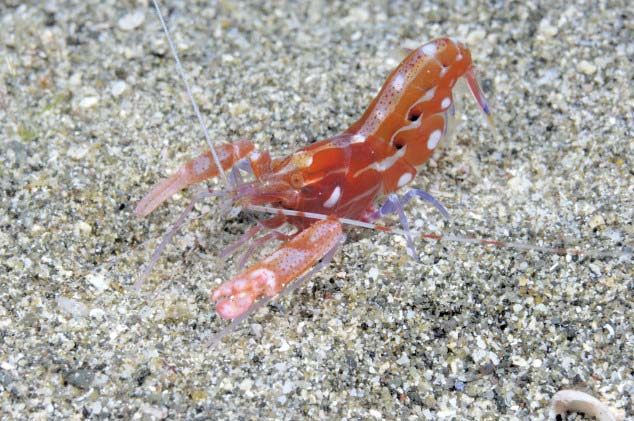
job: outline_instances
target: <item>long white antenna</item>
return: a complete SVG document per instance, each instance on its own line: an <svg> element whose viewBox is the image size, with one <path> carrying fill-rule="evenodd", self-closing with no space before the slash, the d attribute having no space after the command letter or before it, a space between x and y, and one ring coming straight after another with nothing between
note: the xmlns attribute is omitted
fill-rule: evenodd
<svg viewBox="0 0 634 421"><path fill-rule="evenodd" d="M225 186L227 186L229 182L219 160L205 124L196 102L194 98L187 78L169 31L159 6L157 0L152 0L154 6L159 19L176 63L177 70L186 87L187 93L202 130L207 143L215 163L224 182Z"/></svg>
<svg viewBox="0 0 634 421"><path fill-rule="evenodd" d="M492 239L454 235L434 234L424 233L419 236L429 241L443 241L496 247L531 251L564 255L577 255L601 258L604 257L620 257L629 258L634 257L634 253L630 249L610 251L611 250L587 250L568 248L545 246L515 242L508 242ZM249 205L245 208L257 212L285 215L288 216L299 216L312 219L321 220L327 219L328 215L319 213L309 212L305 212L259 205ZM404 236L408 235L407 231L400 229L387 227L382 225L345 218L338 218L342 224L361 227Z"/></svg>

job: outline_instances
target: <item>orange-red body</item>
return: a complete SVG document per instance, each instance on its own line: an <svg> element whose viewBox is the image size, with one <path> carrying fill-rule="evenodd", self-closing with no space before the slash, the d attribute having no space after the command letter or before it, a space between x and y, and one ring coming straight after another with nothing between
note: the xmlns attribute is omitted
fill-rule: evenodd
<svg viewBox="0 0 634 421"><path fill-rule="evenodd" d="M449 38L442 38L430 42L411 52L388 77L380 92L360 119L342 134L307 146L284 158L272 160L268 152L257 152L248 140L222 145L217 149L220 161L225 170L241 159L247 160L255 180L232 186L227 194L246 209L251 205L267 205L273 208L330 215L328 219L320 222L297 215L288 215L265 228L275 228L285 222L295 225L300 233L272 255L221 286L213 294L212 299L219 300L218 309L221 316L232 319L246 312L259 297L276 293L310 267L332 248L341 234L341 226L337 218L367 219L379 199L409 183L433 153L446 133L453 117L453 102L452 89L459 78L464 76L480 107L490 117L488 107L480 91L473 73L470 52L462 43ZM207 152L186 165L177 173L154 188L137 206L137 215L145 216L175 192L193 183L218 175L211 153ZM317 247L315 242L326 242L328 247ZM262 269L274 275L262 278ZM320 238L321 231L328 234Z"/></svg>
<svg viewBox="0 0 634 421"><path fill-rule="evenodd" d="M453 104L452 89L459 78L469 71L472 64L469 50L462 44L447 38L433 41L410 53L390 75L377 96L360 119L342 134L307 146L285 158L272 161L270 165L259 167L254 192L245 198L251 203L272 203L288 209L321 213L356 219L361 218L377 199L406 185L416 176L417 172L433 153L446 131L452 116L450 110ZM304 226L312 221L293 220L294 225ZM278 197L271 201L270 193Z"/></svg>

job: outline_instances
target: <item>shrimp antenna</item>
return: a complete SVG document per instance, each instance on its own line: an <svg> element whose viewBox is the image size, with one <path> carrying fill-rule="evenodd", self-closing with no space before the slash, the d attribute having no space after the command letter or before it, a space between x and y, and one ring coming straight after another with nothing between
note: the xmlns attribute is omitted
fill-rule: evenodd
<svg viewBox="0 0 634 421"><path fill-rule="evenodd" d="M184 84L190 101L198 120L215 163L224 182L225 186L229 183L228 179L218 157L203 119L193 95L185 72L169 31L159 6L157 0L151 0L154 6L175 61L178 73Z"/></svg>
<svg viewBox="0 0 634 421"><path fill-rule="evenodd" d="M505 248L563 255L575 255L599 258L608 257L617 257L630 258L634 256L634 252L630 249L620 250L585 250L570 248L556 247L516 242L507 242L494 239L481 238L468 236L421 233L420 237L429 241L444 242L448 242ZM257 212L276 214L290 216L299 216L312 219L320 220L327 219L327 215L318 213L297 211L258 205L250 205L245 208ZM338 218L342 224L360 227L397 235L408 236L408 231L367 222L345 218Z"/></svg>

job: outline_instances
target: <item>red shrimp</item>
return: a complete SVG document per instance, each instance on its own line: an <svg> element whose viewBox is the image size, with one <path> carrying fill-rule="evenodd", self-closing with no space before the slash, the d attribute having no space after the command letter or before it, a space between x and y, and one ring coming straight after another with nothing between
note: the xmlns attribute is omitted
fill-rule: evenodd
<svg viewBox="0 0 634 421"><path fill-rule="evenodd" d="M320 261L332 255L343 238L342 222L353 220L370 223L391 212L399 212L411 252L416 256L402 205L415 196L431 202L441 213L446 214L444 208L428 194L420 190L412 189L399 198L393 193L411 182L445 137L454 117L453 87L460 78L464 77L479 106L492 123L491 113L474 74L470 51L462 42L449 38L440 38L427 43L412 51L388 77L381 90L360 119L342 134L311 144L283 158L272 159L268 151L259 153L250 141L240 141L214 148L189 162L172 176L158 184L139 202L135 213L140 217L146 216L174 193L192 184L220 175L230 168L239 168L253 175L252 181L242 182L239 170L232 170L233 181L226 190L212 194L223 196L245 209L270 211L275 214L247 232L232 250L252 239L261 230L270 230L258 244L273 238L288 240L272 254L215 289L211 295L220 316L227 319L241 319L253 311L258 300L270 299ZM288 237L277 230L286 223L296 227L296 232Z"/></svg>

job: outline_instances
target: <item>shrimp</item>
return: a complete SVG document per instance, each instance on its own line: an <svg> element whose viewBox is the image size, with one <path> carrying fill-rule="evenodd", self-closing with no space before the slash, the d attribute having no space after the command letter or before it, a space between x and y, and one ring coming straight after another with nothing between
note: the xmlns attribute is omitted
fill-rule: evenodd
<svg viewBox="0 0 634 421"><path fill-rule="evenodd" d="M191 185L213 177L225 176L225 171L233 171L226 190L217 193L241 208L271 212L276 215L261 222L242 238L236 247L252 239L260 230L271 230L264 238L287 239L285 243L270 255L212 291L211 298L216 304L217 313L224 319L236 319L248 313L260 298L274 296L338 247L343 237L343 222L356 221L371 223L390 213L399 213L411 254L416 257L413 240L402 207L415 196L428 201L447 217L447 210L431 196L422 190L411 189L400 197L394 192L402 189L412 181L446 136L454 118L453 88L460 78L464 78L478 105L492 124L492 117L475 75L469 49L463 43L451 38L440 38L429 42L412 51L388 77L381 90L360 119L339 135L311 144L285 157L273 159L268 151L259 152L251 141L244 140L215 147L184 165L172 176L160 182L138 203L135 212L138 217L145 217L175 193ZM288 236L277 230L287 223L297 230ZM240 170L252 174L252 181L242 181ZM308 214L322 215L320 221Z"/></svg>
<svg viewBox="0 0 634 421"><path fill-rule="evenodd" d="M225 182L225 188L217 191L204 191L196 196L157 249L136 286L146 277L165 246L192 208L195 201L208 197L220 197L230 204L249 211L268 213L274 215L259 221L222 254L228 254L251 241L243 262L260 246L272 240L284 242L277 250L216 288L211 294L218 315L235 325L280 293L293 290L328 262L345 239L344 224L367 227L404 235L413 258L417 259L413 238L403 208L411 199L418 198L428 202L445 217L449 216L445 208L427 192L413 187L399 195L415 178L432 155L449 135L455 118L453 89L460 79L464 79L478 106L495 132L491 110L478 84L469 48L460 41L447 37L433 40L413 50L391 73L360 119L341 134L306 146L284 157L274 158L269 151L258 151L252 141L244 140L214 146L209 139L165 24L155 3L171 48L208 142L209 150L184 165L170 177L160 182L138 203L135 212L138 217L146 217L178 191L210 178L221 177ZM387 228L374 223L392 212L398 215L403 229ZM435 238L511 247L519 245L497 241L435 236ZM522 247L559 253L569 251L535 246ZM286 225L296 230L288 235L281 229ZM229 331L223 330L213 342Z"/></svg>

